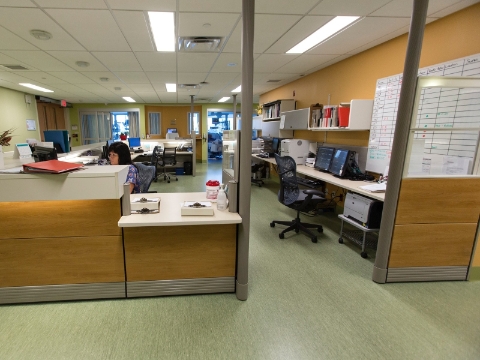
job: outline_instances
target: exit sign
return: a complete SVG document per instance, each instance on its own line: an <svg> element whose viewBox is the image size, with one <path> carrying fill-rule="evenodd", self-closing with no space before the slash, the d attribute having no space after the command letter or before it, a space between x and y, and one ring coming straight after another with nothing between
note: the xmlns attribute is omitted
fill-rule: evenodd
<svg viewBox="0 0 480 360"><path fill-rule="evenodd" d="M61 100L60 103L61 106L63 107L67 107L67 101L65 100Z"/></svg>

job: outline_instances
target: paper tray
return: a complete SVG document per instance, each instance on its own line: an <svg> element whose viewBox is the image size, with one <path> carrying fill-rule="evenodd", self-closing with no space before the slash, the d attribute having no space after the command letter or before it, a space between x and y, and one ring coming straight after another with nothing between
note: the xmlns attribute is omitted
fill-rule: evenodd
<svg viewBox="0 0 480 360"><path fill-rule="evenodd" d="M208 202L201 202L199 203L206 206L197 208L193 207L189 207L195 202L188 201L181 204L181 215L184 216L192 216L190 215L197 216L212 216L214 215L214 211L211 202L207 201Z"/></svg>
<svg viewBox="0 0 480 360"><path fill-rule="evenodd" d="M160 198L152 198L147 200L149 201L145 202L140 202L140 198L137 198L132 201L131 202L131 208L132 212L135 211L141 210L145 208L149 210L153 211L157 210L158 212L160 209Z"/></svg>

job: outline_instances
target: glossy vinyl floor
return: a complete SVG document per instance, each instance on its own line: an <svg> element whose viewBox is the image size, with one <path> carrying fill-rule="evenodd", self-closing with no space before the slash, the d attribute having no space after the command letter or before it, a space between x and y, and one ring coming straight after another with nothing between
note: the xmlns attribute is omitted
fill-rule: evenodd
<svg viewBox="0 0 480 360"><path fill-rule="evenodd" d="M270 228L269 223L272 219L287 220L294 218L294 212L279 204L276 199L278 184L270 179L262 188L252 186L250 252L249 297L247 301L238 301L234 294L228 294L69 302L0 306L0 359L299 359L480 359L480 282L458 282L378 284L371 281L374 254L370 251L370 259L362 259L356 245L338 243L339 222L332 213L307 219L324 225L324 231L315 245L305 235L290 233L282 241L277 237L281 227ZM196 177L180 176L179 181L154 183L152 188L160 191L203 191L206 179L219 178L219 165L200 165Z"/></svg>

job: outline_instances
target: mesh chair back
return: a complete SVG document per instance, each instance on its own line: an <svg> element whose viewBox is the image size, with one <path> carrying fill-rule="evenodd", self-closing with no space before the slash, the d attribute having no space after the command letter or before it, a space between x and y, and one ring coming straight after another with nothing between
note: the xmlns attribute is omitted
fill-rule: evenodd
<svg viewBox="0 0 480 360"><path fill-rule="evenodd" d="M139 183L140 193L146 193L148 190L152 182L155 177L155 167L142 164L143 163L134 163L135 166L138 170L138 177Z"/></svg>
<svg viewBox="0 0 480 360"><path fill-rule="evenodd" d="M160 146L155 146L152 153L151 163L154 165L158 163L158 161L161 157L162 151Z"/></svg>
<svg viewBox="0 0 480 360"><path fill-rule="evenodd" d="M278 167L278 171L280 179L280 190L278 196L279 201L285 205L290 205L297 201L300 192L298 184L296 178L296 165L295 161L292 157L288 156L281 157L275 153L275 159Z"/></svg>
<svg viewBox="0 0 480 360"><path fill-rule="evenodd" d="M163 165L175 165L176 163L176 147L165 147L163 151L163 155L162 157L163 161Z"/></svg>

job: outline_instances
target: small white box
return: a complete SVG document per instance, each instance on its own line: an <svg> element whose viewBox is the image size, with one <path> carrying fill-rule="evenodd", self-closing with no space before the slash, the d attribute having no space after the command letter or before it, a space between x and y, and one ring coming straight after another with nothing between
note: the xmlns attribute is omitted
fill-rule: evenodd
<svg viewBox="0 0 480 360"><path fill-rule="evenodd" d="M186 215L203 216L210 216L214 215L214 211L211 202L199 202L187 201L182 204L181 210L181 214L182 216ZM195 208L194 204L200 204L200 206Z"/></svg>
<svg viewBox="0 0 480 360"><path fill-rule="evenodd" d="M134 212L141 210L145 208L151 211L160 211L160 198L150 198L148 199L139 197L131 201L131 211ZM147 201L142 201L142 199L144 199Z"/></svg>

